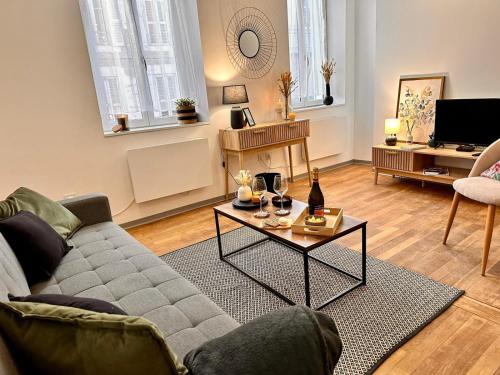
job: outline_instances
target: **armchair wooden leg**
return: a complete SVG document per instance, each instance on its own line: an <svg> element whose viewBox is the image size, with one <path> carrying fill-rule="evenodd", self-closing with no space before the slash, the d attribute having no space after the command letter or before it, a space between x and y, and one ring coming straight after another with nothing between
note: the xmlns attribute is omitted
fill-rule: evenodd
<svg viewBox="0 0 500 375"><path fill-rule="evenodd" d="M455 192L455 193L452 204L449 214L447 225L444 237L443 244L446 244L450 231L452 225L456 214L461 195L457 192Z"/></svg>
<svg viewBox="0 0 500 375"><path fill-rule="evenodd" d="M485 274L488 258L491 243L492 235L494 224L495 217L496 207L495 205L489 205L488 207L486 223L484 242L482 260L481 275L484 276Z"/></svg>

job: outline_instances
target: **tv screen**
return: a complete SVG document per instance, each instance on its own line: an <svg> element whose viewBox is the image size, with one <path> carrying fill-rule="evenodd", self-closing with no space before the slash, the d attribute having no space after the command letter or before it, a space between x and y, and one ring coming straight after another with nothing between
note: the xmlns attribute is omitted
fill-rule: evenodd
<svg viewBox="0 0 500 375"><path fill-rule="evenodd" d="M435 136L436 142L452 144L466 144L483 146L487 146L500 138L500 99L453 99L449 100L437 100L436 104L435 127Z"/></svg>

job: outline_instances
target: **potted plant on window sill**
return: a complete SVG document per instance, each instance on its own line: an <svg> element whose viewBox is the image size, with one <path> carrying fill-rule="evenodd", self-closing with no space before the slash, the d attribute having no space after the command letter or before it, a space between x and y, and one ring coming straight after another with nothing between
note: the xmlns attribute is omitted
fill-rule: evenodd
<svg viewBox="0 0 500 375"><path fill-rule="evenodd" d="M190 98L180 98L175 100L177 116L178 124L192 124L197 122L198 120L195 107L195 101Z"/></svg>

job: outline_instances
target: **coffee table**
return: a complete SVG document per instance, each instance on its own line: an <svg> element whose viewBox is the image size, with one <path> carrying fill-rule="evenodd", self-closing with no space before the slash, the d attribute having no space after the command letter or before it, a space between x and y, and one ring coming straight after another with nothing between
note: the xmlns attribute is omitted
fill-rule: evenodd
<svg viewBox="0 0 500 375"><path fill-rule="evenodd" d="M286 296L263 281L258 279L239 267L230 260L231 256L251 248L266 241L275 241L303 255L305 299L306 306L311 307L310 277L309 268L310 260L315 261L355 280L354 284L338 293L314 308L318 311L358 287L366 284L366 231L367 221L344 215L342 222L334 236L324 237L291 233L291 229L286 230L278 229L266 229L262 227L262 220L253 216L254 211L235 209L230 202L214 207L214 211L219 255L220 259L291 305L297 304ZM361 255L361 278L311 255L311 251L319 247L349 234L361 229L362 246ZM223 216L263 234L266 238L226 253L223 251L220 228L219 216ZM295 220L308 205L294 199L289 218ZM269 204L267 209L272 215L276 208ZM274 194L268 194L269 202Z"/></svg>

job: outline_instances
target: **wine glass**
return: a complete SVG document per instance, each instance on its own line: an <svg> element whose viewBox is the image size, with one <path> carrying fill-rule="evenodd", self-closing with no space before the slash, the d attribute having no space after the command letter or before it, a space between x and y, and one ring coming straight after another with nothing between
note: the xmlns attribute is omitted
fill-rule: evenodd
<svg viewBox="0 0 500 375"><path fill-rule="evenodd" d="M288 182L287 178L283 175L280 174L275 176L274 181L273 188L276 193L280 196L281 202L281 209L275 212L276 215L281 216L289 215L290 211L283 208L283 199L284 195L288 190Z"/></svg>
<svg viewBox="0 0 500 375"><path fill-rule="evenodd" d="M260 204L260 208L259 212L255 213L254 216L258 218L265 218L269 216L268 212L263 210L262 206L263 200L267 191L267 186L264 178L262 177L255 177L252 182L252 189L254 194L258 194L259 196Z"/></svg>

